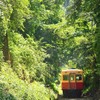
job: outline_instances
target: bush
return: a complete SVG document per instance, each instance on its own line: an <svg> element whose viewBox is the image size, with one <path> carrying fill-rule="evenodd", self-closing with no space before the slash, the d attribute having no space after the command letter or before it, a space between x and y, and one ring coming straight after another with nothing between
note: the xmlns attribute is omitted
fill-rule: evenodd
<svg viewBox="0 0 100 100"><path fill-rule="evenodd" d="M44 64L44 61L47 56L47 54L46 54L44 49L40 46L39 45L39 41L35 42L37 41L33 41L35 40L29 36L27 38L23 38L23 36L17 33L14 33L12 37L9 42L10 51L13 69L21 79L23 78L22 75L24 72L25 76L24 74L24 79L28 80L26 79L30 78L31 81L37 80L40 81L40 80L45 81L45 72L46 74L45 70L46 66L47 66L45 62ZM29 77L28 75L29 73Z"/></svg>
<svg viewBox="0 0 100 100"><path fill-rule="evenodd" d="M11 67L10 69L10 66L6 63L2 63L2 65L0 73L0 100L39 100L43 99L44 100L49 100L50 97L54 98L54 94L52 90L50 94L49 91L49 89L47 88L41 83L35 81L32 83L28 83L26 80L26 82L18 78L18 77L15 72L14 73Z"/></svg>

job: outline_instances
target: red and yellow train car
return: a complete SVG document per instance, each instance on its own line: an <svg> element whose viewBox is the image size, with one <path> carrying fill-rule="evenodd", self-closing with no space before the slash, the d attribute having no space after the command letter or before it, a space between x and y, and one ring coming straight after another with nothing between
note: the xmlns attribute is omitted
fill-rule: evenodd
<svg viewBox="0 0 100 100"><path fill-rule="evenodd" d="M61 84L64 98L65 97L81 97L83 86L83 70L79 69L66 69L68 70L63 70L61 73Z"/></svg>

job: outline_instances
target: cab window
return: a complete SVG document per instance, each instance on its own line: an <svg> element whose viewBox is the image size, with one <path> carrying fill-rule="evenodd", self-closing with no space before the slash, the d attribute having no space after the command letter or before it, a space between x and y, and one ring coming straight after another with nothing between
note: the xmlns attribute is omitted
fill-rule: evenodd
<svg viewBox="0 0 100 100"><path fill-rule="evenodd" d="M74 81L75 79L74 78L74 74L71 74L70 77L70 81Z"/></svg>
<svg viewBox="0 0 100 100"><path fill-rule="evenodd" d="M83 75L79 74L77 75L76 76L76 80L78 81L82 80L82 76Z"/></svg>
<svg viewBox="0 0 100 100"><path fill-rule="evenodd" d="M63 75L63 80L65 81L69 80L69 76L67 75Z"/></svg>

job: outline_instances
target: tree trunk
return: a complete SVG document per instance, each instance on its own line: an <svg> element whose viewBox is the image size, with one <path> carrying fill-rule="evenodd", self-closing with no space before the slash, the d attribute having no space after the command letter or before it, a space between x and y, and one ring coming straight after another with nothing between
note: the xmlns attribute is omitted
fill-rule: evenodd
<svg viewBox="0 0 100 100"><path fill-rule="evenodd" d="M96 46L95 44L97 58L97 63L100 64L100 23L98 21L97 25L96 34Z"/></svg>
<svg viewBox="0 0 100 100"><path fill-rule="evenodd" d="M8 37L7 32L3 39L3 54L4 60L5 62L10 61L10 56L8 43Z"/></svg>

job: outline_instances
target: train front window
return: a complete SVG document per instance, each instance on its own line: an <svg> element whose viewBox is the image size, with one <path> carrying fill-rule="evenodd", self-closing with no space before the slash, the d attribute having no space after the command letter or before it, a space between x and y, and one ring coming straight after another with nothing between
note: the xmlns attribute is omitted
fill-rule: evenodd
<svg viewBox="0 0 100 100"><path fill-rule="evenodd" d="M76 77L77 82L78 81L82 80L82 75L81 74L77 74Z"/></svg>
<svg viewBox="0 0 100 100"><path fill-rule="evenodd" d="M68 75L63 75L63 80L66 81L69 79Z"/></svg>
<svg viewBox="0 0 100 100"><path fill-rule="evenodd" d="M70 77L70 81L74 81L74 74L71 74Z"/></svg>

